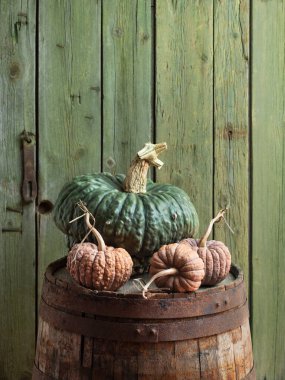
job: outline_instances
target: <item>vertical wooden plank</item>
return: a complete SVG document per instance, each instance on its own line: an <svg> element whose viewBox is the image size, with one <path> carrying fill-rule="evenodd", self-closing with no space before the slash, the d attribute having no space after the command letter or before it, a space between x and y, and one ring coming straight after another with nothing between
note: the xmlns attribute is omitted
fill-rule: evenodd
<svg viewBox="0 0 285 380"><path fill-rule="evenodd" d="M103 123L104 128L103 149L103 169L113 173L125 173L136 152L142 147L145 142L152 140L152 57L152 15L151 0L120 0L116 1L104 1L103 6L103 84L104 88Z"/></svg>
<svg viewBox="0 0 285 380"><path fill-rule="evenodd" d="M258 379L285 379L284 343L285 325L285 304L284 281L285 262L284 258L285 232L285 202L284 198L285 180L285 104L284 100L285 74L285 50L284 46L285 34L285 1L267 2L258 0L253 2L252 46L253 50L252 75L252 113L253 195L252 217L253 235L252 249L253 259L253 330L254 356Z"/></svg>
<svg viewBox="0 0 285 380"><path fill-rule="evenodd" d="M175 358L174 354L175 346L173 342L159 342L159 345L151 343L144 343L139 345L138 360L138 374L137 378L140 380L156 379L160 379L171 380L176 377L176 367Z"/></svg>
<svg viewBox="0 0 285 380"><path fill-rule="evenodd" d="M1 59L0 72L0 137L0 149L1 153L0 168L0 250L1 254L0 271L1 288L0 293L0 307L1 311L0 326L0 376L2 380L18 379L27 380L31 378L31 372L34 354L35 324L35 203L22 204L21 195L22 171L22 156L20 135L24 129L35 134L35 36L36 8L34 0L11 1L3 0L0 4L0 55Z"/></svg>
<svg viewBox="0 0 285 380"><path fill-rule="evenodd" d="M212 336L208 337L199 339L199 347L201 374L201 380L205 380L209 379L214 380L218 380L219 378L218 358L217 355L218 351L217 336Z"/></svg>
<svg viewBox="0 0 285 380"><path fill-rule="evenodd" d="M50 325L44 321L40 320L41 330L39 336L39 340L37 348L38 362L38 368L46 375L56 379L69 380L78 379L78 373L80 369L77 364L80 362L80 347L81 337L80 335L57 329ZM77 377L73 375L77 373Z"/></svg>
<svg viewBox="0 0 285 380"><path fill-rule="evenodd" d="M200 371L200 364L199 347L198 340L192 339L194 340L177 341L173 343L175 348L175 368L176 380L184 380L188 378L191 372L191 380L201 380Z"/></svg>
<svg viewBox="0 0 285 380"><path fill-rule="evenodd" d="M138 348L139 344L131 342L121 342L117 341L115 349L114 368L114 378L120 380L125 380L138 379Z"/></svg>
<svg viewBox="0 0 285 380"><path fill-rule="evenodd" d="M248 322L244 324L241 327L242 334L243 346L245 361L245 370L246 374L250 373L251 370L253 366L253 360L251 346L252 348L251 340L251 336L249 323Z"/></svg>
<svg viewBox="0 0 285 380"><path fill-rule="evenodd" d="M109 380L114 379L114 359L116 347L116 341L107 341L96 339L94 339L93 354L93 365L92 380L96 380L102 378Z"/></svg>
<svg viewBox="0 0 285 380"><path fill-rule="evenodd" d="M248 347L243 344L248 343L248 341L243 339L242 333L242 329L243 328L239 327L231 331L232 337L233 349L235 366L236 374L237 379L243 379L246 375L247 374L246 370L245 361L248 359L244 356L249 352L245 352L247 348Z"/></svg>
<svg viewBox="0 0 285 380"><path fill-rule="evenodd" d="M44 325L45 322L41 319L39 319L37 329L37 346L39 345L40 347L41 343L41 338L43 333ZM37 368L39 368L40 364L40 354L41 350L36 347L35 357L34 359L34 363Z"/></svg>
<svg viewBox="0 0 285 380"><path fill-rule="evenodd" d="M80 349L83 351L82 356L82 367L87 368L92 368L93 354L94 339L89 337L84 337L82 343L83 347Z"/></svg>
<svg viewBox="0 0 285 380"><path fill-rule="evenodd" d="M204 230L212 215L212 146L213 118L212 114L213 76L213 8L212 1L185 1L157 0L156 14L156 141L166 141L169 148L163 158L165 165L157 174L158 182L169 182L183 188L190 196L197 210L200 221L200 233Z"/></svg>
<svg viewBox="0 0 285 380"><path fill-rule="evenodd" d="M49 262L65 255L67 251L63 234L57 230L52 220L50 204L46 200L53 204L64 183L76 175L99 171L101 166L101 33L101 1L86 0L62 1L52 0L47 2L39 2L39 20L40 24L39 53L39 134L40 141L39 152L39 183L40 187L39 198L38 236L39 246L39 275L40 285L45 268Z"/></svg>
<svg viewBox="0 0 285 380"><path fill-rule="evenodd" d="M232 1L223 0L219 1L215 0L214 5L214 28L215 32L214 39L214 127L215 131L214 140L215 145L214 152L214 203L216 211L230 203L230 209L227 218L234 231L234 236L224 224L216 227L215 234L215 239L224 241L230 248L234 262L242 267L248 285L248 245L249 213L248 205L249 181L248 177L249 163L248 153L249 137L248 95L249 77L249 8L250 2L246 0Z"/></svg>
<svg viewBox="0 0 285 380"><path fill-rule="evenodd" d="M140 343L138 349L138 380L148 380L150 376L150 375L154 375L152 369L158 364L156 363L155 362L155 355L156 353L155 349L155 345L151 343L146 342L144 343Z"/></svg>
<svg viewBox="0 0 285 380"><path fill-rule="evenodd" d="M222 334L217 335L217 348L218 346L217 355L217 359L219 376L218 379L221 380L236 380L236 376L234 356L232 339L231 332L227 332Z"/></svg>

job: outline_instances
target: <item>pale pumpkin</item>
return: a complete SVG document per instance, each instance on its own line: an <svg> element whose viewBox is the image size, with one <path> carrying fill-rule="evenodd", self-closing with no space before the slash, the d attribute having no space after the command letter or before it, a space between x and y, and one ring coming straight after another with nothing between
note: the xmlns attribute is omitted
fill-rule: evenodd
<svg viewBox="0 0 285 380"><path fill-rule="evenodd" d="M85 287L100 291L104 290L115 291L123 285L131 277L133 263L131 257L125 249L106 246L102 237L98 231L92 226L89 220L90 216L90 212L86 212L85 217L85 222L87 226L92 232L98 242L98 246L95 244L87 242L80 243L73 246L68 255L67 262L67 269L76 282Z"/></svg>
<svg viewBox="0 0 285 380"><path fill-rule="evenodd" d="M214 219L212 219L204 235L201 239L197 240L191 238L185 239L181 242L196 250L199 256L203 260L205 267L205 276L202 282L202 285L207 285L212 286L217 284L226 278L230 270L231 264L231 256L230 252L228 248L223 242L214 240L207 241L208 238L212 230L214 223L220 221L223 217L226 209L220 211Z"/></svg>
<svg viewBox="0 0 285 380"><path fill-rule="evenodd" d="M168 288L175 292L187 292L196 291L200 286L205 273L204 270L204 264L202 260L198 255L195 249L193 249L186 244L175 243L162 246L151 258L149 272L153 276L143 289L143 296L146 298L145 294L153 280L159 288Z"/></svg>

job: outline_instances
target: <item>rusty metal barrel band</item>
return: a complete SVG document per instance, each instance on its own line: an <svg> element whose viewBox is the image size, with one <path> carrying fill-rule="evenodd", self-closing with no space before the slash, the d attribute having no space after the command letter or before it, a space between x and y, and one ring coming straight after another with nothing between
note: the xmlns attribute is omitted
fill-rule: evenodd
<svg viewBox="0 0 285 380"><path fill-rule="evenodd" d="M214 293L200 293L197 297L185 294L185 297L177 298L168 298L152 299L146 300L138 294L136 298L133 297L97 296L96 293L86 292L84 288L80 287L75 291L73 287L68 287L58 286L57 281L51 282L46 277L42 293L42 297L46 303L57 308L64 308L71 312L82 312L102 316L130 318L145 319L167 319L196 317L224 312L244 304L246 300L246 292L243 281L234 287Z"/></svg>
<svg viewBox="0 0 285 380"><path fill-rule="evenodd" d="M240 307L221 313L195 318L177 319L161 321L133 321L121 319L96 319L78 315L73 315L61 310L55 308L47 304L42 299L40 309L40 317L55 328L60 329L80 335L101 339L109 340L133 342L146 342L175 341L199 338L223 333L238 327L245 323L249 316L247 302Z"/></svg>

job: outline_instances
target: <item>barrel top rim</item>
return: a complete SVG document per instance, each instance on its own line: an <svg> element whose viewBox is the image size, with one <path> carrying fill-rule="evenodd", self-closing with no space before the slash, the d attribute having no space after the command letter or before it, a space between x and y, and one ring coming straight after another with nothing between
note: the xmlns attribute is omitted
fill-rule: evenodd
<svg viewBox="0 0 285 380"><path fill-rule="evenodd" d="M57 278L56 273L60 270L66 267L66 263L67 257L65 256L50 263L47 268L45 274L45 278L50 282L64 288L68 288L73 291L78 292L87 296L91 296L119 298L137 298L141 299L141 293L122 293L111 291L100 291L88 289L74 282L69 282L62 280L64 279ZM167 299L199 298L211 294L220 292L236 287L242 283L244 278L243 272L240 267L232 263L230 271L234 278L232 282L225 284L221 283L212 287L203 287L202 291L199 291L187 293L159 292L152 292L149 300Z"/></svg>

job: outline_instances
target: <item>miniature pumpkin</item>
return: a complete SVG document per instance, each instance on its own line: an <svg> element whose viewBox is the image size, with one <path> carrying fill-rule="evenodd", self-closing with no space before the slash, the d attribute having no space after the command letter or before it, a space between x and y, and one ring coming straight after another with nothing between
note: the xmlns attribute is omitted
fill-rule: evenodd
<svg viewBox="0 0 285 380"><path fill-rule="evenodd" d="M145 293L150 285L154 280L157 286L161 288L168 288L171 290L178 292L185 292L196 291L200 286L205 273L204 270L204 264L202 260L198 255L195 249L190 248L188 245L179 243L174 243L172 244L164 245L153 255L150 261L150 266L149 273L153 276L143 289L143 295L146 299Z"/></svg>
<svg viewBox="0 0 285 380"><path fill-rule="evenodd" d="M205 276L202 282L202 285L215 285L225 279L228 274L230 270L231 264L231 256L230 252L228 248L223 242L214 240L207 241L208 238L212 230L214 223L220 221L224 214L226 210L225 209L220 211L214 219L212 219L204 236L200 240L192 239L184 239L181 243L187 244L194 249L197 249L198 256L203 260L205 267Z"/></svg>
<svg viewBox="0 0 285 380"><path fill-rule="evenodd" d="M98 246L89 242L80 243L73 246L68 255L67 262L67 268L74 280L80 284L88 288L102 291L105 290L115 291L125 283L131 277L133 263L131 257L125 249L106 246L102 237L98 231L92 226L89 219L91 214L87 211L85 214L85 220L87 227L91 230L98 242Z"/></svg>
<svg viewBox="0 0 285 380"><path fill-rule="evenodd" d="M141 258L150 256L165 243L176 242L187 237L194 235L198 227L198 217L196 211L187 194L178 187L166 184L156 184L147 178L148 169L150 165L160 168L163 164L156 156L166 149L166 143L156 144L147 143L143 149L139 151L130 168L126 177L122 175L113 175L109 173L103 173L84 175L76 177L62 189L55 204L54 219L57 226L67 235L71 235L75 243L80 242L87 232L83 221L79 220L71 226L68 221L75 218L77 214L75 204L81 199L87 206L96 219L96 227L102 235L106 244L124 248L133 256ZM90 237L89 241L94 242L94 238Z"/></svg>

